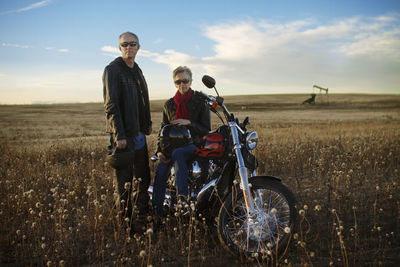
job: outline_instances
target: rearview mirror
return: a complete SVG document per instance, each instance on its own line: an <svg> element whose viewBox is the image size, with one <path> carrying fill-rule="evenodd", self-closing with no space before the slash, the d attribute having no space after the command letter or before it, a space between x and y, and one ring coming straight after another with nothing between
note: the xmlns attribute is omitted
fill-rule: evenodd
<svg viewBox="0 0 400 267"><path fill-rule="evenodd" d="M209 88L214 88L216 83L215 79L207 75L205 75L202 77L202 81L205 86Z"/></svg>

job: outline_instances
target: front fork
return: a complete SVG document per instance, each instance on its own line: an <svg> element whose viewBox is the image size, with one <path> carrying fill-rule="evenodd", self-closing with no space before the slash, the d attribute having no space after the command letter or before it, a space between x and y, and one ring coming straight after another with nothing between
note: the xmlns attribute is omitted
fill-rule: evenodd
<svg viewBox="0 0 400 267"><path fill-rule="evenodd" d="M240 144L239 139L237 125L235 122L230 122L229 126L232 134L233 142L234 147L233 148L235 152L238 164L238 169L240 177L241 182L240 186L243 191L246 207L249 218L252 218L255 214L254 204L254 200L251 193L249 184L248 180L249 178L248 174L248 170L245 165L241 150L242 145ZM253 176L255 175L255 171L253 171Z"/></svg>

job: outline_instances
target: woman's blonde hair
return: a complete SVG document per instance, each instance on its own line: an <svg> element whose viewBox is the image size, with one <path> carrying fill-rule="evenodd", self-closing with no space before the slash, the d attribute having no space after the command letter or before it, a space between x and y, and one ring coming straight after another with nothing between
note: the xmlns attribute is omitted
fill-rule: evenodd
<svg viewBox="0 0 400 267"><path fill-rule="evenodd" d="M177 74L181 73L185 73L189 75L191 81L192 79L192 73L190 69L186 66L181 66L177 67L177 68L173 70L173 80Z"/></svg>

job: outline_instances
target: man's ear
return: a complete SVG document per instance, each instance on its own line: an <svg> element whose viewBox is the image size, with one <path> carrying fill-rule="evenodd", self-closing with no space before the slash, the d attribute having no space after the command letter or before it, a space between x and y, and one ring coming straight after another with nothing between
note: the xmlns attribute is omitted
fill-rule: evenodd
<svg viewBox="0 0 400 267"><path fill-rule="evenodd" d="M118 45L119 49L119 51L121 51L122 53L121 47L122 46Z"/></svg>
<svg viewBox="0 0 400 267"><path fill-rule="evenodd" d="M138 44L138 51L140 48L140 44Z"/></svg>

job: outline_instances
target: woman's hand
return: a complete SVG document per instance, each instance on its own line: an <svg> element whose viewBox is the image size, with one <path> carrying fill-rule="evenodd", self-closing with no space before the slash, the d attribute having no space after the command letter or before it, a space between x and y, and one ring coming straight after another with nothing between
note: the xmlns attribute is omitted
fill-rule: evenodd
<svg viewBox="0 0 400 267"><path fill-rule="evenodd" d="M170 122L171 124L180 125L184 125L186 126L191 124L191 121L186 119L178 119L174 120Z"/></svg>

